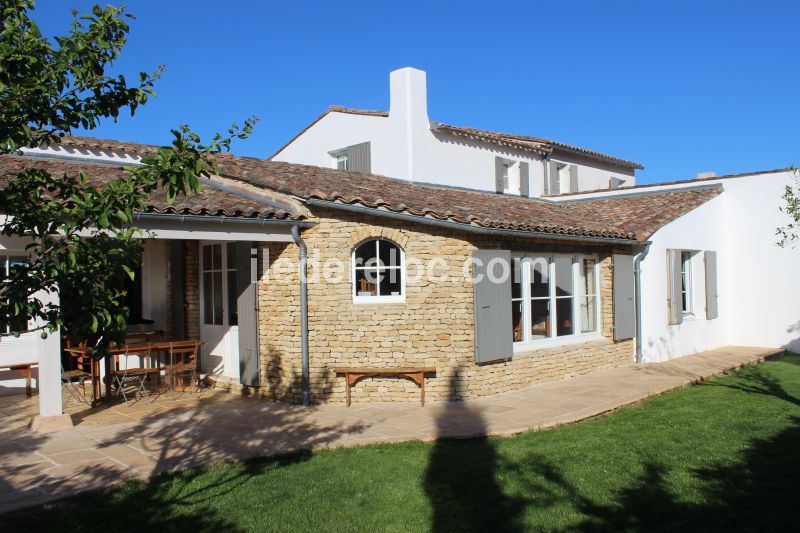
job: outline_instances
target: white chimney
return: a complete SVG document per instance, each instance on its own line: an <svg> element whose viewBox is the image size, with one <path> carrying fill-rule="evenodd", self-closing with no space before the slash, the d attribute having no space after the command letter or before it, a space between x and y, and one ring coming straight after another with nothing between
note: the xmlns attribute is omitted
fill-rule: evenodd
<svg viewBox="0 0 800 533"><path fill-rule="evenodd" d="M403 119L409 122L409 126L418 126L422 123L426 129L429 123L427 108L426 72L410 67L406 67L390 72L390 107L389 114L390 118Z"/></svg>
<svg viewBox="0 0 800 533"><path fill-rule="evenodd" d="M695 178L696 180L705 179L716 177L716 176L715 172L711 171L707 171L705 172L701 172L697 173Z"/></svg>

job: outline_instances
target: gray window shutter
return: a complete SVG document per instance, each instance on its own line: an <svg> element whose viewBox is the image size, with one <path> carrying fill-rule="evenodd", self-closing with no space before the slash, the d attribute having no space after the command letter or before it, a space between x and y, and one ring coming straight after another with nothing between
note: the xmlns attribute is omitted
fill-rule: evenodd
<svg viewBox="0 0 800 533"><path fill-rule="evenodd" d="M371 173L371 149L370 142L366 142L347 147L345 151L347 156L347 170L362 173Z"/></svg>
<svg viewBox="0 0 800 533"><path fill-rule="evenodd" d="M474 270L475 342L475 362L482 363L511 358L513 351L513 331L511 301L511 253L507 250L477 250L473 252ZM488 268L493 268L494 276L489 276Z"/></svg>
<svg viewBox="0 0 800 533"><path fill-rule="evenodd" d="M635 290L633 256L626 254L613 254L613 308L614 340L617 341L634 338L635 334L636 314L634 294Z"/></svg>
<svg viewBox="0 0 800 533"><path fill-rule="evenodd" d="M570 182L570 192L576 192L579 190L578 173L578 166L573 164L569 166Z"/></svg>
<svg viewBox="0 0 800 533"><path fill-rule="evenodd" d="M497 193L503 193L505 190L504 169L504 165L505 161L500 157L495 157L495 187Z"/></svg>
<svg viewBox="0 0 800 533"><path fill-rule="evenodd" d="M667 257L668 309L668 324L673 325L682 323L683 319L682 299L681 260L681 250L667 249Z"/></svg>
<svg viewBox="0 0 800 533"><path fill-rule="evenodd" d="M520 162L519 165L520 187L520 195L526 197L530 195L529 188L530 190L529 181L529 164L526 162Z"/></svg>
<svg viewBox="0 0 800 533"><path fill-rule="evenodd" d="M260 383L258 337L258 315L256 303L257 293L256 273L251 266L251 257L256 254L251 250L255 250L251 242L236 242L237 266L237 285L236 289L237 299L240 381L245 386L258 387Z"/></svg>
<svg viewBox="0 0 800 533"><path fill-rule="evenodd" d="M549 194L554 195L559 194L560 192L559 167L559 163L552 161L550 163L549 181L550 180L549 190Z"/></svg>
<svg viewBox="0 0 800 533"><path fill-rule="evenodd" d="M710 320L718 317L718 299L717 276L717 253L714 251L705 251L704 257L705 259L705 282L706 304L706 319Z"/></svg>
<svg viewBox="0 0 800 533"><path fill-rule="evenodd" d="M170 285L171 303L170 301L171 313L172 339L182 340L186 338L185 309L185 289L183 241L179 240L170 240Z"/></svg>

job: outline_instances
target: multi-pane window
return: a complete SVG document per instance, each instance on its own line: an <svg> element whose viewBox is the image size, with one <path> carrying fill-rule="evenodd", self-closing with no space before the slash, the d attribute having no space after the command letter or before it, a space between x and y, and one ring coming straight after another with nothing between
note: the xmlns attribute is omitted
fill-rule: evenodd
<svg viewBox="0 0 800 533"><path fill-rule="evenodd" d="M685 314L692 314L692 274L691 265L692 253L687 251L681 251L681 298L682 312Z"/></svg>
<svg viewBox="0 0 800 533"><path fill-rule="evenodd" d="M513 340L518 343L532 342L548 339L598 332L598 276L597 261L594 257L553 255L553 256L515 257L512 284L512 302Z"/></svg>
<svg viewBox="0 0 800 533"><path fill-rule="evenodd" d="M7 279L10 274L16 268L27 265L27 257L20 255L0 255L0 269L2 269L2 275ZM23 332L28 330L27 321L16 319L13 323L6 317L0 317L0 333L7 334L14 332Z"/></svg>
<svg viewBox="0 0 800 533"><path fill-rule="evenodd" d="M203 245L202 250L203 315L203 323L209 325L238 325L237 298L237 271L236 248L235 243Z"/></svg>
<svg viewBox="0 0 800 533"><path fill-rule="evenodd" d="M348 170L348 157L346 153L340 153L335 156L336 164L336 168L340 170Z"/></svg>
<svg viewBox="0 0 800 533"><path fill-rule="evenodd" d="M354 301L401 301L404 296L404 261L402 248L392 242L384 239L370 239L357 246L353 253L353 277Z"/></svg>

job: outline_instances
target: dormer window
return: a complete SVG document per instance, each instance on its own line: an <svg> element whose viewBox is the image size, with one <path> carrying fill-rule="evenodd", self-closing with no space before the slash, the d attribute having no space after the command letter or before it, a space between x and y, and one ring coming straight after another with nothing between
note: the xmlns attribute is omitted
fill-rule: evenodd
<svg viewBox="0 0 800 533"><path fill-rule="evenodd" d="M609 180L609 189L614 190L618 189L624 185L625 184L625 180L620 178L615 177L611 177Z"/></svg>
<svg viewBox="0 0 800 533"><path fill-rule="evenodd" d="M348 158L346 153L339 153L335 156L336 162L336 168L339 170L348 170L347 162L348 164Z"/></svg>
<svg viewBox="0 0 800 533"><path fill-rule="evenodd" d="M339 170L344 170L354 172L367 173L371 173L371 155L370 142L365 142L329 152L328 153L332 159L332 166Z"/></svg>

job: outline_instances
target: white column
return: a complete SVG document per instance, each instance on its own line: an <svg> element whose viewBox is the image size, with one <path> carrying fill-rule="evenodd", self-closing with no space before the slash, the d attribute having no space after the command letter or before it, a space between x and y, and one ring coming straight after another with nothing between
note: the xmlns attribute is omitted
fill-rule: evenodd
<svg viewBox="0 0 800 533"><path fill-rule="evenodd" d="M60 330L48 335L47 339L41 340L39 344L38 386L39 392L39 413L41 417L61 416L63 412L62 400L61 367L61 351Z"/></svg>

